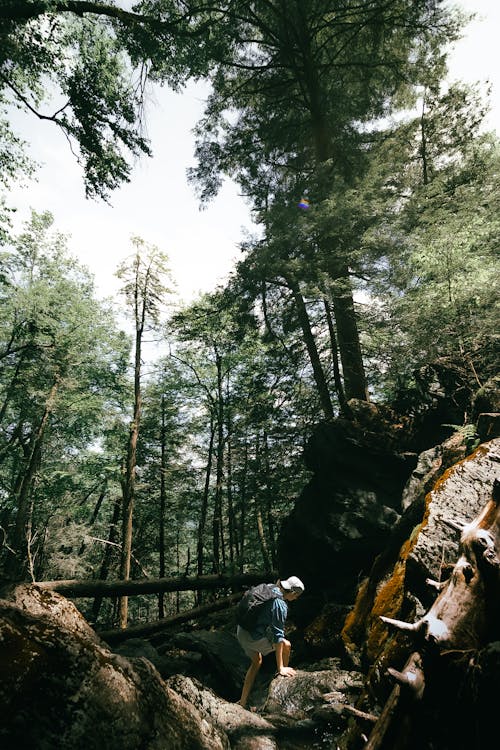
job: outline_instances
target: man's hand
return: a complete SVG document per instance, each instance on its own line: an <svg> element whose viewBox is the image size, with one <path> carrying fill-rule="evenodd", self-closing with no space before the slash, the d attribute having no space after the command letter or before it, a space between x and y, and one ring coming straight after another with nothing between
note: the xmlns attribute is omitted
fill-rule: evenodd
<svg viewBox="0 0 500 750"><path fill-rule="evenodd" d="M283 676L288 676L290 677L295 675L296 674L296 670L294 668L282 666L280 669L277 673L278 675Z"/></svg>

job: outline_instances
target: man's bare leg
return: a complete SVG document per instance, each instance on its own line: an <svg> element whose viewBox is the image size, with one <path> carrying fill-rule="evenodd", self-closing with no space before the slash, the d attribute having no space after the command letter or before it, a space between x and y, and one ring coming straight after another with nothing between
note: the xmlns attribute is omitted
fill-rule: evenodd
<svg viewBox="0 0 500 750"><path fill-rule="evenodd" d="M262 653L256 652L253 656L249 667L246 674L240 699L238 702L242 707L246 707L247 701L257 675L262 663Z"/></svg>

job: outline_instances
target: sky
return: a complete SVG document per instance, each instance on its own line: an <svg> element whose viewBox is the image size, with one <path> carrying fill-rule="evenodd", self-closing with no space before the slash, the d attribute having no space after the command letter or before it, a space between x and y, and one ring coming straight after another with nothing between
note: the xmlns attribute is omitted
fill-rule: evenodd
<svg viewBox="0 0 500 750"><path fill-rule="evenodd" d="M168 255L179 301L188 302L203 292L211 291L227 277L239 256L239 244L253 228L249 209L233 183L226 180L217 198L201 211L193 187L187 183L186 169L194 164L194 138L192 130L203 111L203 102L208 88L202 84L192 84L180 95L158 86L151 91L146 112L147 130L154 156L150 158L144 157L134 165L130 181L112 193L109 204L85 199L82 173L63 135L54 125L20 113L15 114L16 131L30 144L29 152L41 165L36 174L36 180L15 188L8 196L9 205L16 207L16 225L28 219L31 207L38 211L49 210L53 215L56 229L68 235L70 251L94 273L98 295L108 297L117 295L120 284L114 275L118 265L132 253L131 236L139 236L146 242L157 246ZM493 90L490 98L491 110L486 126L500 133L500 74L498 62L498 31L500 27L500 3L496 0L463 0L457 5L478 16L465 30L463 39L456 44L449 58L450 80L491 82Z"/></svg>

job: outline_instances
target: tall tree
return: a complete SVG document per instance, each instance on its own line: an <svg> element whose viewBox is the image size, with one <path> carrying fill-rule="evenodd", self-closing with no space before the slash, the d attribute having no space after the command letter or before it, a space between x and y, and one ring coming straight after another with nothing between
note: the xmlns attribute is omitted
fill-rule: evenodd
<svg viewBox="0 0 500 750"><path fill-rule="evenodd" d="M132 240L136 252L118 268L117 275L123 282L122 290L130 311L135 330L134 361L134 387L133 410L130 426L123 482L122 538L121 579L129 580L131 560L137 448L141 416L141 375L143 338L145 331L158 326L165 295L167 291L165 283L169 274L166 257L157 247L145 244L143 240L137 237ZM119 626L124 629L127 625L128 611L128 597L120 597Z"/></svg>
<svg viewBox="0 0 500 750"><path fill-rule="evenodd" d="M236 177L257 212L267 212L270 203L296 206L305 188L314 203L320 204L329 197L332 182L340 179L348 185L362 169L369 122L388 113L397 97L408 105L411 88L428 76L431 67L435 77L443 73L442 58L435 52L456 33L456 25L441 3L424 0L410 4L396 0L388 4L376 0L360 4L355 0L339 3L328 0L246 2L242 0L228 8L226 16L233 42L230 58L221 58L211 77L213 88L204 119L199 128L199 167L191 173L201 186L201 196L207 198L219 188L221 171ZM333 281L333 305L346 397L368 398L351 283L349 251L334 233L324 233L318 238L324 266Z"/></svg>

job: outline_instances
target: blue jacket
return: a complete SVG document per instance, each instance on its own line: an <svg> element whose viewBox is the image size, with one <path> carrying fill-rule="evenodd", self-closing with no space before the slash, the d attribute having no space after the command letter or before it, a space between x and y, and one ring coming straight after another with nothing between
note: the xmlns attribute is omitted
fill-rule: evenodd
<svg viewBox="0 0 500 750"><path fill-rule="evenodd" d="M278 586L274 586L273 591L277 597L266 602L261 606L255 630L249 631L253 641L266 637L272 643L277 643L285 640L285 636L284 631L288 610L287 604L283 598L283 594Z"/></svg>

